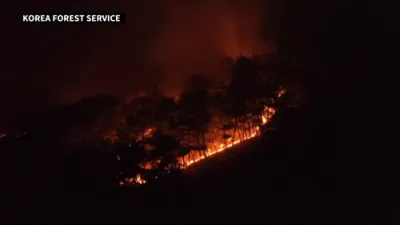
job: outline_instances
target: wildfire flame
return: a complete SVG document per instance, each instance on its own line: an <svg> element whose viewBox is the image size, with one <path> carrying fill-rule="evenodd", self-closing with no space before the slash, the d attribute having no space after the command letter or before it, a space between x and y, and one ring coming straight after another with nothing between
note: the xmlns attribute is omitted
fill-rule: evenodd
<svg viewBox="0 0 400 225"><path fill-rule="evenodd" d="M201 156L200 156L193 160L188 161L183 169L184 169L194 164L195 163L207 158L208 157L214 155L217 153L227 150L238 144L242 142L250 139L255 137L259 135L260 133L259 134L260 127L257 127L256 130L251 133L246 137L243 138L243 140L238 139L231 143L226 145L222 143L220 144L218 149L213 151L212 150L211 148L208 148L206 153L207 155L207 157ZM267 111L270 112L269 116L266 116L262 115L262 125L264 125L269 121L268 119L272 117L275 112L275 110L266 107Z"/></svg>
<svg viewBox="0 0 400 225"><path fill-rule="evenodd" d="M229 144L220 143L219 148L213 151L212 148L208 147L205 156L199 156L199 155L194 159L189 160L185 162L181 168L181 169L185 169L194 164L200 161L216 154L232 148L234 146L240 144L240 143L253 138L260 135L260 126L257 126L255 130L248 135L242 138L242 140L239 139L234 141ZM262 120L262 124L260 125L264 125L267 124L275 113L275 109L265 106L263 115L261 115ZM125 182L120 182L121 185L130 184L134 183L135 184L144 184L148 181L144 180L139 174L133 178L129 178L125 179ZM286 92L283 88L283 90L280 90L278 94L278 98L280 98Z"/></svg>

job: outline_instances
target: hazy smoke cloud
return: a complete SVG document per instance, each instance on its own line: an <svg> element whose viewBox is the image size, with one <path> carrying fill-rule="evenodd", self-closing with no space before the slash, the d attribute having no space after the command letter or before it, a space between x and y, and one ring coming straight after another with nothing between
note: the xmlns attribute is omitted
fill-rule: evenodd
<svg viewBox="0 0 400 225"><path fill-rule="evenodd" d="M91 43L90 51L83 61L78 71L79 76L74 84L77 89L71 89L68 85L63 93L68 98L72 97L77 98L83 95L99 92L109 92L121 94L128 94L136 89L145 88L156 82L161 82L163 91L170 95L178 92L186 77L194 73L198 73L210 76L218 76L219 59L224 56L250 55L255 52L265 50L265 47L261 45L258 37L262 14L262 3L258 0L248 1L244 4L233 1L219 1L205 1L177 2L163 1L133 5L129 3L122 4L122 8L126 8L129 18L127 25L123 27L112 27Z"/></svg>
<svg viewBox="0 0 400 225"><path fill-rule="evenodd" d="M260 10L262 5L261 1L255 0L240 4L233 1L188 2L180 4L165 4L163 8L164 12L163 22L160 26L158 36L155 41L149 52L151 57L154 56L164 75L165 86L164 90L175 92L179 89L184 78L193 73L198 73L210 76L218 76L219 60L222 56L238 56L239 54L248 55L263 50L259 40L259 32L262 14Z"/></svg>
<svg viewBox="0 0 400 225"><path fill-rule="evenodd" d="M218 77L219 58L223 56L236 56L240 54L248 55L265 50L259 39L259 31L262 18L263 0L235 1L231 0L195 1L116 1L109 3L102 1L70 1L54 3L48 0L42 0L32 4L27 1L25 6L17 5L19 16L22 12L65 11L105 12L116 11L127 11L128 20L126 25L33 25L21 24L12 28L10 38L4 51L8 56L6 70L6 79L1 84L1 97L13 102L16 96L20 102L24 100L33 104L44 102L68 103L83 97L105 92L121 95L125 95L150 86L155 82L162 82L162 88L167 93L173 94L179 91L180 86L187 76L194 73Z"/></svg>

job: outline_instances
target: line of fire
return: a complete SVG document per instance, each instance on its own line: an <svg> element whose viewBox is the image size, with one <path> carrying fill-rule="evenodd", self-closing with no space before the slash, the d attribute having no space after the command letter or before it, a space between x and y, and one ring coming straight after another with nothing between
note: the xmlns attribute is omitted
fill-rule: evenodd
<svg viewBox="0 0 400 225"><path fill-rule="evenodd" d="M277 110L281 98L287 90L277 82L269 83L268 76L260 70L256 60L242 57L233 62L232 77L230 82L215 88L206 79L196 76L192 76L188 89L180 96L176 96L172 99L160 96L157 91L149 96L137 98L130 106L135 109L116 133L110 135L105 138L120 145L115 150L116 157L121 167L118 179L121 186L127 186L147 183L173 171L185 169L195 163L238 145L244 141L260 135L269 129L267 125ZM161 118L167 115L167 121L162 119L156 122L153 118ZM141 126L136 126L140 123L137 118L141 121L149 121Z"/></svg>

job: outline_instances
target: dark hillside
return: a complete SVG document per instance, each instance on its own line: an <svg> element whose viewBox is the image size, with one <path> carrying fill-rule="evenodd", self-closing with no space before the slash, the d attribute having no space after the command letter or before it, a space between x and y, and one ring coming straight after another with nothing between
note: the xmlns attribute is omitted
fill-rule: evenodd
<svg viewBox="0 0 400 225"><path fill-rule="evenodd" d="M156 182L137 187L102 193L85 192L67 193L47 193L33 201L21 200L23 207L36 217L63 218L60 223L72 224L71 219L90 218L92 222L97 221L103 222L103 216L125 221L129 218L146 218L153 223L160 222L164 223L171 222L177 223L221 221L228 223L243 221L247 223L284 224L381 224L389 219L382 212L388 206L376 192L365 192L364 196L353 189L354 183L342 183L349 180L349 176L330 177L320 169L325 167L319 144L314 139L320 131L309 113L293 111L276 115L276 122L280 126L274 131L269 131L262 137L254 139L235 149L230 150L196 164L177 175L172 175Z"/></svg>

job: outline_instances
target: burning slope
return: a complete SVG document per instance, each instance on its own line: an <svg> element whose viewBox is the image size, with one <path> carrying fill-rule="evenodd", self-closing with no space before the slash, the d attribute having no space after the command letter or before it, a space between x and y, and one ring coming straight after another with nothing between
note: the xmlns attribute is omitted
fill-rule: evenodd
<svg viewBox="0 0 400 225"><path fill-rule="evenodd" d="M226 150L231 148L236 145L242 143L242 142L255 137L260 134L260 127L256 127L256 129L246 136L241 141L240 139L233 141L229 144L220 143L219 148L213 151L211 148L207 148L207 153L206 151L207 157L211 156L215 154ZM264 125L271 119L275 112L275 110L271 108L266 107L265 114L267 115L262 115L262 125ZM185 168L197 162L206 158L206 157L202 156L197 157L197 158L190 160L189 161L185 163Z"/></svg>
<svg viewBox="0 0 400 225"><path fill-rule="evenodd" d="M233 138L229 138L230 143L226 142L224 143L220 142L217 149L213 143L214 149L208 145L204 155L198 154L193 154L193 150L186 156L179 160L180 168L184 169L200 161L216 154L223 151L227 150L232 149L232 147L237 145L245 141L253 138L260 135L261 133L260 127L263 125L267 124L275 113L275 109L265 106L261 118L262 118L261 126L256 126L254 129L250 129L250 132L246 132L246 130L241 130L242 134L244 134L242 138L235 140ZM120 185L143 184L148 181L144 180L139 173L135 178L131 178L125 179L125 182L121 182ZM285 92L285 90L281 90L278 95L279 99ZM239 134L240 129L238 129Z"/></svg>

